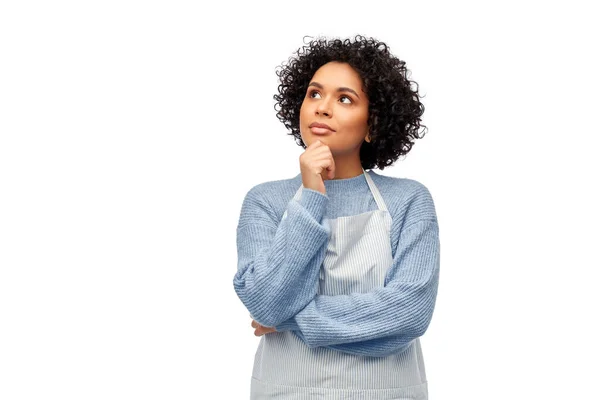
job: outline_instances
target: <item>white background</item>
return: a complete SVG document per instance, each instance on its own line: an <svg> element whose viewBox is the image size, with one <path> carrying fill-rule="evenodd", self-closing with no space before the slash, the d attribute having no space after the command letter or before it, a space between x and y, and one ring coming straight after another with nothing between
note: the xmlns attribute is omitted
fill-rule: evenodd
<svg viewBox="0 0 600 400"><path fill-rule="evenodd" d="M440 228L442 262L439 291L433 320L422 341L431 399L599 399L598 376L598 231L598 107L599 77L597 16L585 2L500 2L288 2L236 2L122 1L1 2L0 11L0 399L247 399L256 344L248 313L232 289L237 260L235 232L243 195L257 183L296 176L301 150L275 116L276 67L304 44L303 36L347 37L360 33L386 42L407 65L424 96L426 135L403 160L379 173L415 179L426 185L434 197Z"/></svg>

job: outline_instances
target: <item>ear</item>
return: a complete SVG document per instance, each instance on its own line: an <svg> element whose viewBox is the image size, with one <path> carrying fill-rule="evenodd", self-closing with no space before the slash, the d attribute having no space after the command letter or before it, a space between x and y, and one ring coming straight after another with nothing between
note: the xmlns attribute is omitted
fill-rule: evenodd
<svg viewBox="0 0 600 400"><path fill-rule="evenodd" d="M365 140L368 144L369 143L371 139L370 138L370 134L369 132L365 138Z"/></svg>

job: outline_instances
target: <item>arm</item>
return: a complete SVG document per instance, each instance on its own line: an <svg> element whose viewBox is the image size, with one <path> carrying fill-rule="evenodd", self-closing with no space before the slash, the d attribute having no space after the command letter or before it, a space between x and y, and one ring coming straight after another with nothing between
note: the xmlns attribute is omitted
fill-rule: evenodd
<svg viewBox="0 0 600 400"><path fill-rule="evenodd" d="M355 342L322 346L324 347L350 354L362 356L379 357L384 357L401 352L409 346L414 338L410 338L402 335L393 335L391 336L378 338L374 339ZM306 339L300 330L293 330L291 331L306 343Z"/></svg>
<svg viewBox="0 0 600 400"><path fill-rule="evenodd" d="M328 199L326 195L314 190L303 188L299 202L293 199L287 205L287 216L279 221L270 208L259 190L255 187L247 193L243 203L237 233L238 268L233 280L235 291L254 319L263 326L274 326L290 318L307 305L317 292L318 274L325 255L330 230L328 225L321 222Z"/></svg>
<svg viewBox="0 0 600 400"><path fill-rule="evenodd" d="M292 318L277 326L277 331L292 330L310 347L323 346L357 354L370 353L371 349L374 354L389 354L402 350L414 339L424 334L432 318L437 293L440 258L439 234L436 216L412 224L401 232L396 253L384 286L367 293L355 293L333 296L317 295L308 305Z"/></svg>
<svg viewBox="0 0 600 400"><path fill-rule="evenodd" d="M387 337L358 342L332 345L326 347L343 352L356 355L376 357L384 357L401 352L409 346L414 338L412 339L402 335L396 335Z"/></svg>

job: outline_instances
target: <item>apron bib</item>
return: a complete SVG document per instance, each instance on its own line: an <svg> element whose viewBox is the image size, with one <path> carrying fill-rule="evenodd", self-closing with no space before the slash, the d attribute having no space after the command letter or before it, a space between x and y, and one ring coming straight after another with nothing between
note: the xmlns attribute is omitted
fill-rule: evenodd
<svg viewBox="0 0 600 400"><path fill-rule="evenodd" d="M404 352L385 357L372 357L353 355L322 347L310 348L291 331L269 333L262 336L255 355L251 386L251 399L329 399L333 398L354 399L427 399L427 383L420 342L417 337ZM368 292L377 287L383 287L386 274L393 261L390 235L392 220L385 203L371 177L363 169L363 173L379 209L357 215L327 219L330 229L330 235L318 285L318 294L337 295ZM299 200L302 190L302 185L293 198Z"/></svg>

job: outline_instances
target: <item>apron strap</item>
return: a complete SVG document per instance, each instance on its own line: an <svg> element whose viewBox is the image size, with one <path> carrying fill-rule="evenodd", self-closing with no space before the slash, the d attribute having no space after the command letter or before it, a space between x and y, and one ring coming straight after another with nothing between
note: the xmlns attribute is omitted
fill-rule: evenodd
<svg viewBox="0 0 600 400"><path fill-rule="evenodd" d="M378 189L369 174L363 168L363 172L370 188L374 198L380 210L387 211L389 211L388 210L382 196L381 195Z"/></svg>

